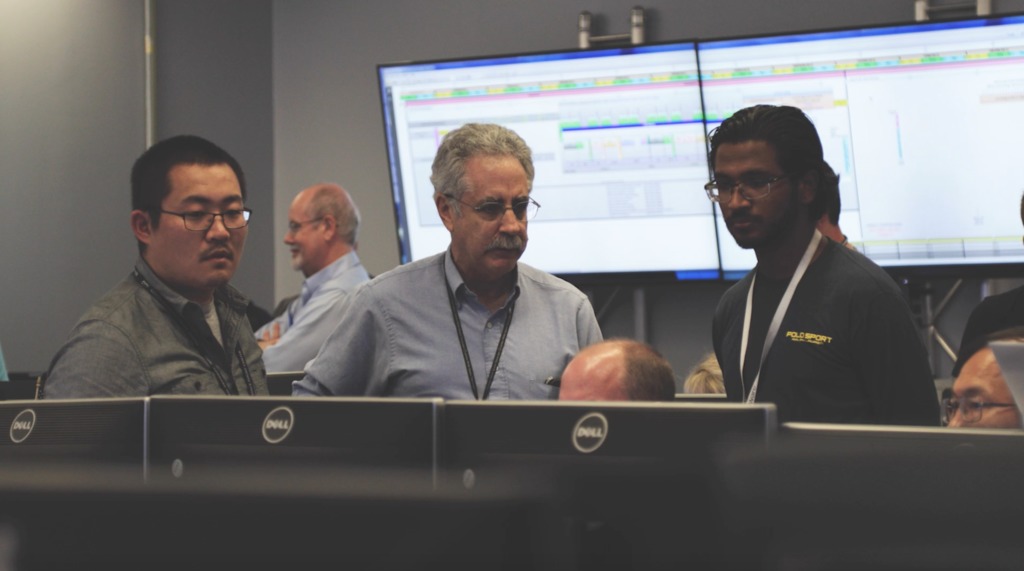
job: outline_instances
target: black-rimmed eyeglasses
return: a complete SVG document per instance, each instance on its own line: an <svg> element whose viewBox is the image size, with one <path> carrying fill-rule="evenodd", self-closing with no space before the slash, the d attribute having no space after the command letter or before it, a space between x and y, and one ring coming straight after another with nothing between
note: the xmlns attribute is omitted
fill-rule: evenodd
<svg viewBox="0 0 1024 571"><path fill-rule="evenodd" d="M506 206L503 202L493 201L487 201L477 205L470 204L452 196L446 194L445 197L449 199L470 207L482 218L488 221L495 221L502 217L507 210L511 210L516 219L522 221L532 219L541 206L534 199L529 197L522 199L513 202L511 206Z"/></svg>
<svg viewBox="0 0 1024 571"><path fill-rule="evenodd" d="M220 217L225 228L230 229L238 229L247 226L252 212L248 207L241 209L230 209L217 213L202 211L175 212L161 209L161 213L176 215L182 218L186 229L193 231L208 231L213 225L216 218Z"/></svg>
<svg viewBox="0 0 1024 571"><path fill-rule="evenodd" d="M771 177L760 175L743 176L736 180L721 178L705 183L704 188L710 200L720 203L727 203L732 197L733 192L738 188L741 196L747 200L755 200L765 197L771 192L773 184L786 178L786 174Z"/></svg>

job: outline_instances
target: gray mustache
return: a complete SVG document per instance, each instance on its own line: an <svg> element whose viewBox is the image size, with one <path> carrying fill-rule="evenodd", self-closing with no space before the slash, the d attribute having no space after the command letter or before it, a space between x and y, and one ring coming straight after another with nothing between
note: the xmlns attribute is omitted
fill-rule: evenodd
<svg viewBox="0 0 1024 571"><path fill-rule="evenodd" d="M520 236L510 235L499 235L487 246L486 251L489 251L498 249L523 251L524 246L524 241Z"/></svg>

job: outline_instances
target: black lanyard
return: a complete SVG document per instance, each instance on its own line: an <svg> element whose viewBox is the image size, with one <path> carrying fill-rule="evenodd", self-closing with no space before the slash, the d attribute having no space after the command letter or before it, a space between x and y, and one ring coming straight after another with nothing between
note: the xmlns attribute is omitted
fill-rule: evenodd
<svg viewBox="0 0 1024 571"><path fill-rule="evenodd" d="M509 303L506 318L489 374L482 399L479 395L474 373L464 334L458 313L456 300L445 273L445 282L451 311L458 335L470 385L475 399L480 400L486 400L495 376L503 350L514 312L515 300Z"/></svg>
<svg viewBox="0 0 1024 571"><path fill-rule="evenodd" d="M170 302L151 286L137 269L133 269L132 275L137 282L153 296L170 315L183 331L197 350L209 369L213 372L221 389L228 395L235 395L239 394L237 387L227 381L223 376L220 370L205 352L202 345L193 335L188 325ZM252 377L240 346L236 345L236 355L239 359L249 395L256 395L256 390Z"/></svg>

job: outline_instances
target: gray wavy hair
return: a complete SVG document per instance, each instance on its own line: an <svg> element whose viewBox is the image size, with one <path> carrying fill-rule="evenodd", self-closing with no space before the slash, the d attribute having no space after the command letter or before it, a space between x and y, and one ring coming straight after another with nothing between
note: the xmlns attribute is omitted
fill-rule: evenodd
<svg viewBox="0 0 1024 571"><path fill-rule="evenodd" d="M518 134L508 128L495 124L468 123L446 134L434 158L430 180L434 188L434 197L440 195L460 199L468 188L465 179L465 162L474 156L511 156L521 164L527 177L528 192L532 190L532 185L535 173L530 148ZM455 211L459 213L459 204L454 202Z"/></svg>

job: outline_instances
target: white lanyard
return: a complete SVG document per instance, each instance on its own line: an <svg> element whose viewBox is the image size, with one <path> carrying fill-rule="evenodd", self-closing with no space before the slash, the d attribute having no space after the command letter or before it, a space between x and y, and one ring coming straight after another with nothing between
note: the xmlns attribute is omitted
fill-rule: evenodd
<svg viewBox="0 0 1024 571"><path fill-rule="evenodd" d="M756 375L746 402L751 403L755 402L761 368L777 334L778 330L791 302L794 292L810 263L823 236L816 229L795 272L791 278L783 296L779 303L766 334ZM741 344L740 361L740 372L741 388L744 388L744 367L752 316L753 295L756 278L756 268L747 295Z"/></svg>

